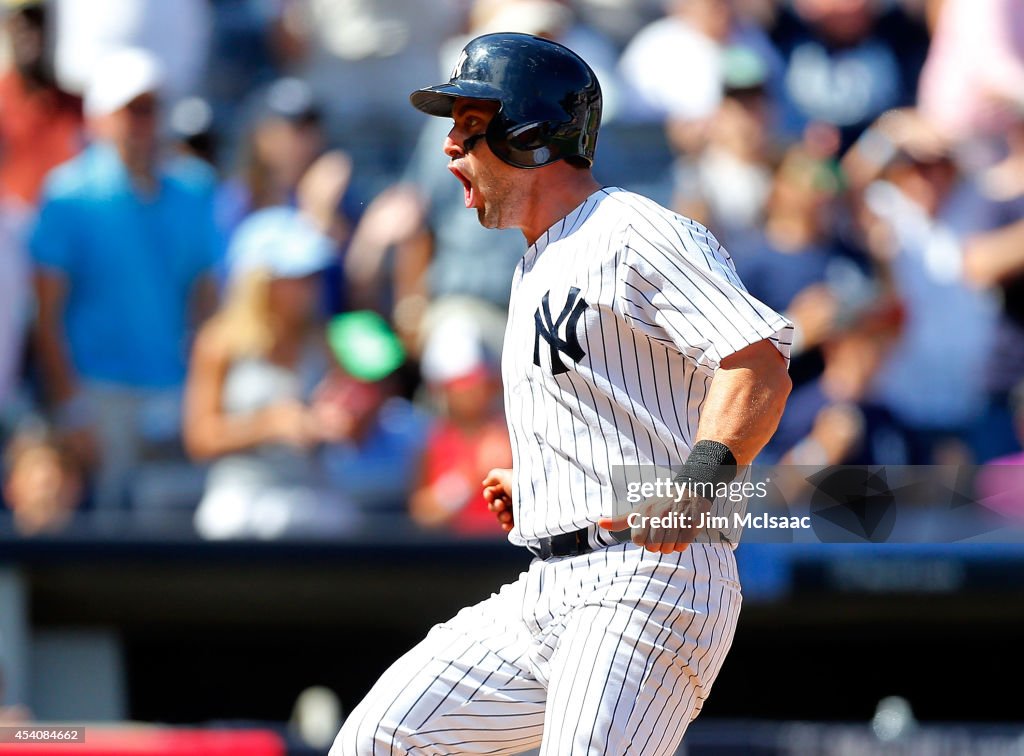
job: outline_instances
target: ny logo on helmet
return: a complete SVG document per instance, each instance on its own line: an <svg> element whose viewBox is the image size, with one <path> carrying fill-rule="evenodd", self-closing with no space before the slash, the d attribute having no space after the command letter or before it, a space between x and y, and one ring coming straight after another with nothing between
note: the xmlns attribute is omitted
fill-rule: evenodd
<svg viewBox="0 0 1024 756"><path fill-rule="evenodd" d="M585 354L577 335L577 325L580 318L589 306L581 296L579 288L570 287L565 304L557 319L553 319L549 303L550 291L543 296L541 305L535 312L535 323L536 327L533 364L540 367L540 344L541 338L548 343L550 353L552 376L568 372L569 368L564 364L561 358L562 354L577 363ZM565 338L560 337L558 333L564 324Z"/></svg>
<svg viewBox="0 0 1024 756"><path fill-rule="evenodd" d="M450 79L454 80L461 77L463 67L468 59L468 52L464 49L461 54L453 69Z"/></svg>

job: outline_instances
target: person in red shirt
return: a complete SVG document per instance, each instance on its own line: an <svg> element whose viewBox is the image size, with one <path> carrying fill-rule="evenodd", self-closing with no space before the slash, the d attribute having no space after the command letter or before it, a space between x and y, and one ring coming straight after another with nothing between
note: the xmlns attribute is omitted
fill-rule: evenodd
<svg viewBox="0 0 1024 756"><path fill-rule="evenodd" d="M443 409L430 431L421 462L419 477L410 502L410 514L416 523L427 528L444 528L462 535L501 535L501 530L483 497L480 481L492 468L510 466L512 459L509 437L501 407L501 386L494 368L484 356L479 337L471 323L460 320L444 321L432 333L425 350L422 365L424 376Z"/></svg>
<svg viewBox="0 0 1024 756"><path fill-rule="evenodd" d="M60 90L56 85L46 53L45 33L49 6L44 0L4 0L8 10L5 25L11 51L12 65L0 77L0 193L33 208L36 204L45 176L53 168L75 156L83 146L82 116L80 100Z"/></svg>

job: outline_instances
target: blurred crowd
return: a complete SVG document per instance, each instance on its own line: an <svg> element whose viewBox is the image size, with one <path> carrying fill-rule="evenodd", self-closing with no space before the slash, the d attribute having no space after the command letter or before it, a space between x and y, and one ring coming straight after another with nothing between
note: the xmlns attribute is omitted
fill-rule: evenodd
<svg viewBox="0 0 1024 756"><path fill-rule="evenodd" d="M752 294L795 321L793 393L777 434L759 462L945 464L1019 461L1024 428L1024 0L430 0L3 0L4 71L0 78L0 420L4 448L3 499L19 532L60 530L80 512L147 519L188 517L203 538L336 537L382 514L467 535L502 534L480 493L487 470L511 464L498 365L513 267L526 247L519 231L484 231L463 204L462 188L446 171L444 120L424 118L406 102L410 91L445 78L466 39L489 31L523 31L559 40L587 58L602 82L606 108L594 172L603 183L639 191L705 224L724 243Z"/></svg>

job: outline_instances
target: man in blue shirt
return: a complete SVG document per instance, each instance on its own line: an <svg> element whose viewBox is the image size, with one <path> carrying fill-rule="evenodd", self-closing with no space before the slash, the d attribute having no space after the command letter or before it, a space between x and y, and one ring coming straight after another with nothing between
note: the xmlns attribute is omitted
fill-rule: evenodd
<svg viewBox="0 0 1024 756"><path fill-rule="evenodd" d="M215 259L217 243L213 224L210 187L159 160L159 112L162 72L156 58L141 49L124 49L99 62L85 94L85 111L95 142L77 157L50 173L30 245L36 268L38 305L37 350L47 396L59 425L76 436L85 450L99 453L96 487L97 505L117 505L123 502L143 442L173 440L178 436L177 396L185 376L189 335L199 313L212 305L213 287L208 275Z"/></svg>

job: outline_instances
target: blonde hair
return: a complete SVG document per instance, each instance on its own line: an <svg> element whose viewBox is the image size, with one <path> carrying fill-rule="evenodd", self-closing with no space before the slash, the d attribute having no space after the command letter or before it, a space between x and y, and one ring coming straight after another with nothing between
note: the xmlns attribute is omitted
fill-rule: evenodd
<svg viewBox="0 0 1024 756"><path fill-rule="evenodd" d="M240 274L230 281L223 305L210 321L209 326L232 358L256 357L265 356L273 346L274 340L269 290L272 277L269 271L262 269L254 269Z"/></svg>

